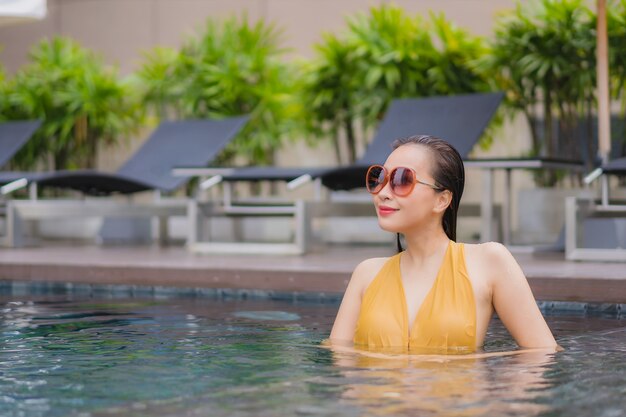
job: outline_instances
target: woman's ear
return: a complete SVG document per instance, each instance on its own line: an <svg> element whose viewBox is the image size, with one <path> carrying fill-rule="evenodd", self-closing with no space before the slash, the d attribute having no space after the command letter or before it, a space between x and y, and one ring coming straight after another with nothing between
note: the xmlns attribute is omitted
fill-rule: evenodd
<svg viewBox="0 0 626 417"><path fill-rule="evenodd" d="M452 192L449 190L443 190L437 194L437 198L436 200L434 209L436 213L440 213L444 212L448 208L451 203L452 199Z"/></svg>

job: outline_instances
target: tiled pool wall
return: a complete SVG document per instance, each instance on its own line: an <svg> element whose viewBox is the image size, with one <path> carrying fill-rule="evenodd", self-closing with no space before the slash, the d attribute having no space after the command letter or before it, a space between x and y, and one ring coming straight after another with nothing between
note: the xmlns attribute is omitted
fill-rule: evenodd
<svg viewBox="0 0 626 417"><path fill-rule="evenodd" d="M291 292L267 290L191 287L155 286L104 284L91 284L64 282L0 280L0 296L30 297L35 296L67 296L79 298L116 299L141 298L160 299L165 300L173 298L204 298L214 300L245 300L249 299L330 304L339 304L343 294L336 292ZM597 314L610 315L619 318L626 318L626 303L603 303L556 301L537 301L538 306L544 313L557 312L576 314Z"/></svg>
<svg viewBox="0 0 626 417"><path fill-rule="evenodd" d="M343 294L336 292L325 293L321 292L293 292L269 290L191 287L155 286L137 285L101 284L71 283L42 281L22 281L0 280L0 296L21 296L66 295L78 297L112 299L141 298L166 299L173 298L195 298L244 300L249 299L265 300L269 299L296 302L309 302L333 304L339 304Z"/></svg>

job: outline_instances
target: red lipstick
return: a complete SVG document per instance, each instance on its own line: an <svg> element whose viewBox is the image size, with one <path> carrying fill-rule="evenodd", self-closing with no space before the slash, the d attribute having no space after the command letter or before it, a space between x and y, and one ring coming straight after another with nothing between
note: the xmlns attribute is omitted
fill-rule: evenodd
<svg viewBox="0 0 626 417"><path fill-rule="evenodd" d="M378 211L379 215L383 216L390 215L394 213L398 210L388 206L387 206L382 205L378 207Z"/></svg>

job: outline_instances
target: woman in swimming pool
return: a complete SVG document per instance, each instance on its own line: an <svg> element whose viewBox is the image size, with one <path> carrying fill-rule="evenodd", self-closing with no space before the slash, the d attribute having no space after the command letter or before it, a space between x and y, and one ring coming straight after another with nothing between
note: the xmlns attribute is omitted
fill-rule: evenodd
<svg viewBox="0 0 626 417"><path fill-rule="evenodd" d="M456 243L456 219L464 184L464 169L461 157L453 147L443 140L430 136L413 136L395 141L393 151L384 164L371 166L367 174L366 185L373 198L381 228L398 234L398 254L389 258L374 258L363 261L355 269L340 306L330 337L330 343L352 342L356 345L373 348L390 347L422 352L456 353L473 352L483 345L488 325L494 310L521 348L557 348L556 342L539 310L523 272L508 250L500 243L466 244ZM404 235L406 249L401 251L399 235Z"/></svg>

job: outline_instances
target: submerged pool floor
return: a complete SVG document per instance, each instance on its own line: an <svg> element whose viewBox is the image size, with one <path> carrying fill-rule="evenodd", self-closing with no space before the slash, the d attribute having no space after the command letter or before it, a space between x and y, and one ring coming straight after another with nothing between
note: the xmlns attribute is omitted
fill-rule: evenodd
<svg viewBox="0 0 626 417"><path fill-rule="evenodd" d="M0 279L19 280L35 280L107 284L273 290L287 292L342 293L355 266L365 258L391 255L394 248L346 246L327 246L315 248L311 253L301 256L203 255L191 254L181 247L116 247L48 245L42 247L18 249L4 249L0 251ZM565 261L563 253L513 253L529 280L537 300L549 300L626 303L626 263L573 262Z"/></svg>
<svg viewBox="0 0 626 417"><path fill-rule="evenodd" d="M150 297L138 293L131 299L118 292L82 294L78 291L64 294L27 291L0 294L0 415L9 417L80 416L308 416L401 416L406 415L497 416L617 416L626 408L626 318L620 310L559 310L545 302L547 322L565 351L557 353L536 353L478 359L423 360L404 357L375 358L356 352L333 352L319 343L328 336L338 305L335 299L325 303L266 299L232 299L220 292L187 298L159 292ZM515 345L498 319L492 320L484 349L489 352L515 349Z"/></svg>

